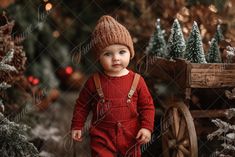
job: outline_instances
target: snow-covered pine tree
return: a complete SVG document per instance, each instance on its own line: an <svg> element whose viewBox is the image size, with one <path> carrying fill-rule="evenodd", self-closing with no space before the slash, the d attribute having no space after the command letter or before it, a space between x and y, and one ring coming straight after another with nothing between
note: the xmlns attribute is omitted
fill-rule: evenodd
<svg viewBox="0 0 235 157"><path fill-rule="evenodd" d="M235 152L235 125L233 125L220 119L213 119L212 121L218 128L217 130L207 136L207 139L210 140L216 139L224 142L220 145L222 146L214 152L213 152L211 156L220 157L230 157L234 156ZM235 111L233 107L232 109L231 107L230 112L234 112L232 113L235 114Z"/></svg>
<svg viewBox="0 0 235 157"><path fill-rule="evenodd" d="M10 121L6 118L0 112L0 151L1 157L38 157L39 155L39 153L35 146L32 143L28 142L28 140L25 135L27 128L25 125L20 125Z"/></svg>
<svg viewBox="0 0 235 157"><path fill-rule="evenodd" d="M0 62L0 71L6 71L4 72L11 71L17 71L15 67L8 64L7 63L11 62L14 54L14 49L11 49L3 58ZM0 82L0 90L2 89L6 89L12 86L10 85L5 82Z"/></svg>
<svg viewBox="0 0 235 157"><path fill-rule="evenodd" d="M178 19L175 19L171 29L171 33L168 41L167 47L168 53L168 57L173 58L182 58L185 51L186 46L183 34Z"/></svg>
<svg viewBox="0 0 235 157"><path fill-rule="evenodd" d="M191 31L187 42L186 45L185 55L184 57L188 60L194 63L206 63L205 55L204 52L203 48L202 41L199 29L197 24L194 20L194 23Z"/></svg>
<svg viewBox="0 0 235 157"><path fill-rule="evenodd" d="M10 51L5 55L7 56L4 56L0 62L0 71L5 71L5 72L9 71L7 72L12 71L17 71L14 66L12 66L6 63L11 62L12 58L13 58L14 50L15 49L11 49L11 51ZM0 91L2 90L6 90L6 89L11 87L11 85L4 81L2 82L0 82ZM4 107L5 109L2 98L0 96L0 113L3 112L4 112Z"/></svg>
<svg viewBox="0 0 235 157"><path fill-rule="evenodd" d="M206 59L207 57L207 62L212 63L220 63L222 62L220 53L217 40L213 38L212 39L210 43L210 47L208 51L207 55Z"/></svg>
<svg viewBox="0 0 235 157"><path fill-rule="evenodd" d="M219 43L220 41L224 39L224 38L221 27L220 25L217 25L217 28L213 38Z"/></svg>
<svg viewBox="0 0 235 157"><path fill-rule="evenodd" d="M13 22L0 26L0 84L0 157L35 157L39 156L38 152L32 143L30 143L26 137L26 125L19 125L13 122L11 122L6 118L4 116L1 112L4 112L4 100L1 93L11 86L17 77L21 76L24 70L25 60L26 60L22 46L20 46L18 41L14 38L11 35L12 30L14 23Z"/></svg>
<svg viewBox="0 0 235 157"><path fill-rule="evenodd" d="M39 153L35 146L31 143L27 140L25 132L26 132L26 125L20 125L13 122L11 122L6 118L4 116L1 112L4 112L4 106L3 101L0 96L0 151L1 157L18 157L16 156L23 157L38 157ZM4 56L0 62L0 71L4 71L6 72L13 71L17 71L15 67L8 64L7 63L12 61L12 60L14 53L14 49L12 49L12 50L8 52L6 56ZM0 82L0 90L5 90L10 87L11 87L11 85L5 82Z"/></svg>
<svg viewBox="0 0 235 157"><path fill-rule="evenodd" d="M164 32L161 28L160 23L160 19L157 19L155 25L156 26L154 34L152 35L150 39L149 44L146 49L146 53L150 55L154 55L162 57L166 56L166 42L164 36Z"/></svg>

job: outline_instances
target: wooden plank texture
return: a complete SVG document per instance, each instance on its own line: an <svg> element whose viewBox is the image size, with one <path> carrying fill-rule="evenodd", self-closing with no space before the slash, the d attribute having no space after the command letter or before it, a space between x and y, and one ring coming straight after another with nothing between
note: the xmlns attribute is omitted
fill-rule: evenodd
<svg viewBox="0 0 235 157"><path fill-rule="evenodd" d="M189 81L190 87L197 88L211 88L230 87L234 87L235 85L235 64L191 64L191 70L189 74L190 76L190 83Z"/></svg>

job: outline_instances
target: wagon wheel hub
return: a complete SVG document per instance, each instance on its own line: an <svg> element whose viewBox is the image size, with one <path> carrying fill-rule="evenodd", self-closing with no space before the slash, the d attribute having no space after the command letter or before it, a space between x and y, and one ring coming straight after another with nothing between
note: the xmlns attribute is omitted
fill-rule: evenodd
<svg viewBox="0 0 235 157"><path fill-rule="evenodd" d="M176 148L177 147L177 143L176 139L171 139L173 140L169 140L168 143L169 147L172 148Z"/></svg>
<svg viewBox="0 0 235 157"><path fill-rule="evenodd" d="M162 120L162 129L163 134L162 136L163 156L166 157L198 157L197 152L198 151L196 133L192 117L187 107L182 103L178 104L174 104L169 107L165 113L165 114Z"/></svg>

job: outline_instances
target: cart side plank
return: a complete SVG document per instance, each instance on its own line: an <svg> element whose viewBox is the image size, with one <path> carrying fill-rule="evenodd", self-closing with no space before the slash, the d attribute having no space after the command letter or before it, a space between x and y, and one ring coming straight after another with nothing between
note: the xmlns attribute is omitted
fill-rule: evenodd
<svg viewBox="0 0 235 157"><path fill-rule="evenodd" d="M206 88L204 87L211 88L232 87L234 87L235 85L235 64L196 64L192 63L191 66L191 70L189 74L190 78L189 85L193 88Z"/></svg>
<svg viewBox="0 0 235 157"><path fill-rule="evenodd" d="M169 60L163 58L153 57L154 58L149 58L148 65L149 67L148 72L149 76L154 78L158 78L167 82L173 83L177 85L180 89L184 89L186 90L189 88L216 88L231 87L235 87L235 64L233 63L225 64L227 63L208 63L204 64L196 63L192 63L183 59Z"/></svg>

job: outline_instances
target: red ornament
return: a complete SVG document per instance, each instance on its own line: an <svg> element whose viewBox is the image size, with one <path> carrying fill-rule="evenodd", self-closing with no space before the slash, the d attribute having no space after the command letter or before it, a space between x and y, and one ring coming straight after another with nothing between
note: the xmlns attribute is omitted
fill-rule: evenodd
<svg viewBox="0 0 235 157"><path fill-rule="evenodd" d="M67 66L65 69L65 73L69 75L73 73L73 70L71 66Z"/></svg>
<svg viewBox="0 0 235 157"><path fill-rule="evenodd" d="M31 76L28 77L28 80L30 84L36 86L34 85L38 85L40 81L39 80L38 78L31 75Z"/></svg>
<svg viewBox="0 0 235 157"><path fill-rule="evenodd" d="M38 78L34 78L32 82L33 85L38 85L39 83L39 79Z"/></svg>
<svg viewBox="0 0 235 157"><path fill-rule="evenodd" d="M29 82L31 83L33 81L34 77L33 76L29 76L28 79Z"/></svg>

